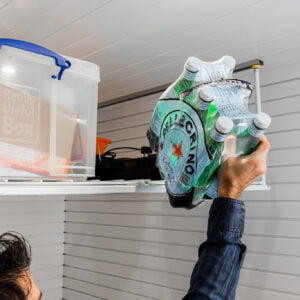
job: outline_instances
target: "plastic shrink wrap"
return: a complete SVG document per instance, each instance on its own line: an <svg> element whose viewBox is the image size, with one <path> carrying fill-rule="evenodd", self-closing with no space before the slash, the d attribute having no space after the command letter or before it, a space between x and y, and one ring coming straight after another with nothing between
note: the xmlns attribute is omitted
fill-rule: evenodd
<svg viewBox="0 0 300 300"><path fill-rule="evenodd" d="M233 71L235 66L235 60L229 56L225 56L214 62L205 62L193 57L188 58L184 66L184 70L177 80L164 91L156 105L147 134L151 148L158 152L156 164L162 176L165 180L170 203L174 207L193 208L206 199L215 198L217 194L217 171L222 161L222 157L225 141L234 141L235 155L244 155L253 152L258 144L261 136L271 123L270 117L266 113L257 114L251 113L248 109L248 102L252 93L252 85L248 82L232 78ZM235 138L228 139L229 136L235 136Z"/></svg>

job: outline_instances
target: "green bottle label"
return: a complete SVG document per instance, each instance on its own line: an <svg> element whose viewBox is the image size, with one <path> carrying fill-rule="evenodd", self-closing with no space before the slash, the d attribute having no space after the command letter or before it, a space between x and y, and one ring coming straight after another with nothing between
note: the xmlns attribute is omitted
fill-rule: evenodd
<svg viewBox="0 0 300 300"><path fill-rule="evenodd" d="M159 139L160 141L159 153L157 161L158 166L167 182L174 181L180 182L181 186L187 191L195 182L199 174L198 170L204 169L202 167L210 161L204 145L204 140L205 140L203 128L197 112L185 103L177 101L179 102L173 102L173 110L169 112L167 111L162 120ZM177 185L175 190L170 190L174 194L179 194L178 187ZM160 104L160 109L163 110L163 103Z"/></svg>

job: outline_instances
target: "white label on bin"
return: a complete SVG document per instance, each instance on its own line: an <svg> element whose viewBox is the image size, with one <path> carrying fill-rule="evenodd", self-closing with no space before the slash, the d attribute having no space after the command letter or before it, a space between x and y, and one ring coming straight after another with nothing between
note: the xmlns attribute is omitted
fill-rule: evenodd
<svg viewBox="0 0 300 300"><path fill-rule="evenodd" d="M34 88L7 83L0 82L0 138L5 141L17 142L36 143L39 138L40 106L39 90Z"/></svg>

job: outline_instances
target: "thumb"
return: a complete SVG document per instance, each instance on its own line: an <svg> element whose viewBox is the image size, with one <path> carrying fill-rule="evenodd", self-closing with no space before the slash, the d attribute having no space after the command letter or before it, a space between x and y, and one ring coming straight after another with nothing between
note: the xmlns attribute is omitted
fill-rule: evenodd
<svg viewBox="0 0 300 300"><path fill-rule="evenodd" d="M236 156L236 141L237 139L235 135L231 135L227 137L224 143L224 148L221 157L221 164L227 160L230 157Z"/></svg>

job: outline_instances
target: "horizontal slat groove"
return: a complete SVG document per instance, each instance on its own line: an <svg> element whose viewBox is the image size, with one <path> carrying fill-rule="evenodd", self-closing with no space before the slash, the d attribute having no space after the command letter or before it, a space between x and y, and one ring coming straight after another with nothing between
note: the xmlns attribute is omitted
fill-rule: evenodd
<svg viewBox="0 0 300 300"><path fill-rule="evenodd" d="M272 98L264 99L263 97L262 101L262 105L264 105L266 103L280 101L289 99L293 98L300 97L300 94L298 93L296 93L291 95L285 96ZM256 105L256 101L255 103L254 101L249 103L249 107L254 106Z"/></svg>
<svg viewBox="0 0 300 300"><path fill-rule="evenodd" d="M286 295L297 296L300 294L296 294L288 292L287 291L283 292L277 289L269 289L264 287L264 288L257 287L249 285L238 284L241 286L247 287L258 290L268 291L275 292L282 295Z"/></svg>
<svg viewBox="0 0 300 300"><path fill-rule="evenodd" d="M186 216L182 216L182 214L169 214L149 213L123 213L117 212L119 213L113 212L107 212L103 213L99 212L83 211L80 211L80 213L91 214L96 215L94 214L103 215L115 215L134 216L138 215L139 216L145 216L162 217L166 217L164 216L171 217L179 217L181 218ZM248 220L287 220L296 221L300 220L300 216L299 218L284 218L286 217L281 218L277 218L266 216L264 217L247 217ZM206 220L208 218L204 216L199 216L191 215L191 216L187 218L191 219L193 218L198 219L202 219ZM78 213L79 211L74 210L76 211L69 210L68 213ZM93 224L97 224L99 223L95 223Z"/></svg>
<svg viewBox="0 0 300 300"><path fill-rule="evenodd" d="M112 277L124 279L128 280L128 278L121 276L120 276L113 274L105 273L98 271L99 272L89 270L89 272L92 272L98 274L108 275ZM135 281L143 283L150 284L153 286L159 287L168 288L167 286L161 285L154 283L150 283L146 281L140 280L135 280ZM84 270L84 271L87 269L76 267L66 265L69 267L80 270ZM172 287L172 289L179 290L177 291L182 291L184 292L185 290L177 288ZM66 276L66 277L71 278L73 277Z"/></svg>
<svg viewBox="0 0 300 300"><path fill-rule="evenodd" d="M203 233L206 231L195 230L191 230L187 229L187 230L182 229L177 229L161 227L147 226L134 226L126 225L126 227L131 228L137 228L148 229L146 228L153 229L164 229L172 231L192 232L198 232ZM72 223L77 224L82 224L93 225L95 224L100 225L107 226L107 225L115 227L125 227L122 225L112 224L100 223L82 222L76 222L72 221Z"/></svg>
<svg viewBox="0 0 300 300"><path fill-rule="evenodd" d="M300 163L295 163L293 164L279 164L275 165L277 164L272 165L268 165L268 169L283 167L291 167L300 166Z"/></svg>
<svg viewBox="0 0 300 300"><path fill-rule="evenodd" d="M135 281L150 284L156 286L157 286L165 288L170 288L170 286L165 285L151 282L149 281L145 281L138 279L134 279ZM106 275L113 276L117 278L121 278L128 279L128 278L121 276L109 273L97 272L88 269L80 268L80 269L85 270L89 270L89 271L97 273ZM180 291L185 291L185 290L172 286L171 288ZM79 269L78 267L75 267L71 265L65 265L68 267L77 268ZM188 276L180 275L181 277L188 278ZM163 273L167 274L168 273L162 272L159 273L165 274ZM156 270L155 270L155 272L160 272ZM139 269L138 267L137 269ZM142 268L141 270L143 270Z"/></svg>
<svg viewBox="0 0 300 300"><path fill-rule="evenodd" d="M153 217L158 217L179 218L187 218L191 220L192 219L200 219L207 220L207 216L201 215L192 215L192 213L189 217L185 215L179 214L172 214L168 213L168 214L152 212L146 213L139 213L141 212L133 213L109 212L106 211L102 213L103 212L96 212L80 210L80 211L76 210L72 211L73 210L69 210L67 213L67 217L69 213L77 214L79 213L89 215L96 215L103 216L110 215L118 217L117 216L117 215L124 216ZM299 221L300 219L300 218L292 217L273 217L266 215L259 217L251 216L247 216L247 220L280 220L295 221ZM90 223L93 224L99 224L97 223Z"/></svg>
<svg viewBox="0 0 300 300"><path fill-rule="evenodd" d="M113 237L109 235L101 235L82 233L69 231L65 231L66 234L74 234L93 237L101 237L106 238L108 237L112 239L122 240L129 241L149 241L155 243L155 241L149 240L137 239L133 239L118 237ZM291 240L300 240L298 239L300 238L291 236L291 237L285 235L283 236L277 235L261 234L257 234L245 233L244 232L243 237L254 237L277 238ZM201 230L194 231L188 230L183 230L159 228L154 228L153 229L163 233L165 231L170 231L186 233L197 233L200 235L199 236L207 234L206 230L201 231ZM192 244L188 244L186 243L182 244L178 243L168 243L160 240L159 244L174 245L183 246L181 245L193 246ZM109 227L124 228L130 229L134 228L143 229L146 227L136 227L112 225L109 225ZM70 224L76 224L83 225L81 224L92 225L106 226L108 225L97 224L79 223L71 222L67 222Z"/></svg>
<svg viewBox="0 0 300 300"><path fill-rule="evenodd" d="M99 271L95 271L89 270L91 272L99 274L107 275L118 278L127 279L129 278L122 276L114 274L107 273ZM70 265L66 265L66 267L68 267L84 271L88 269L86 269ZM162 287L167 287L165 286L153 283L150 284L152 285ZM149 284L149 282L141 280L134 280L136 281ZM178 289L176 290L183 291L182 289ZM163 271L162 273L164 273Z"/></svg>
<svg viewBox="0 0 300 300"><path fill-rule="evenodd" d="M196 244L180 243L160 241L159 241L144 239L140 238L140 239L125 238L119 237L114 237L107 235L100 235L81 233L69 231L68 231L64 233L68 234L81 235L85 237L89 236L91 237L108 238L114 240L122 241L145 242L157 243L159 245L181 246L185 246L194 248ZM251 237L260 237L278 239L285 239L287 243L290 240L299 240L299 238L295 237L282 236L276 235L277 236L272 235L260 234L243 234L244 238ZM201 230L193 232L199 234L199 237L205 237L206 231L199 231ZM267 252L250 251L250 252L257 253L267 254ZM157 229L161 232L165 231L167 230L161 229ZM181 232L192 233L190 232L192 231L188 230L187 231L183 231ZM295 257L300 256L300 254L298 255L290 255L290 256ZM275 253L278 255L285 255L289 256L288 254L281 254ZM71 243L64 243L65 245L69 244L73 244ZM198 244L197 242L197 246L198 248Z"/></svg>
<svg viewBox="0 0 300 300"><path fill-rule="evenodd" d="M206 231L204 230L179 229L177 227L176 229L169 227L164 227L144 226L134 226L126 225L126 226L114 224L99 223L81 222L71 222L75 224L76 224L99 225L107 226L108 225L114 227L120 228L124 227L133 228L147 229L147 228L151 229L155 229L173 231L185 232L200 233L206 233ZM296 238L294 239L298 239L298 237L291 236L285 235L274 235L262 233L262 234L258 236L267 237L285 237L291 239ZM254 236L256 235L245 233L244 236L250 235Z"/></svg>
<svg viewBox="0 0 300 300"><path fill-rule="evenodd" d="M269 87L272 86L284 83L288 83L300 80L300 77L296 77L291 79L286 80L282 80L273 82L272 83L264 84L261 85L261 88Z"/></svg>
<svg viewBox="0 0 300 300"><path fill-rule="evenodd" d="M179 277L184 278L188 281L190 277L190 274L185 273L187 274L173 272L169 272L165 270L161 270L157 269L144 267L133 265L118 263L111 261L102 260L94 258L90 258L73 255L67 254L68 258L75 258L81 260L79 259L86 261L103 263L110 264L115 266L119 266L133 268L138 270L151 271L157 272L156 273L173 275ZM299 274L287 273L288 272L276 271L274 270L270 271L258 268L252 268L244 265L243 270L256 271L267 274L276 274L285 276L290 276L295 278L299 278ZM108 275L126 279L126 277L110 273L103 272L90 270L90 268L87 268L75 266L71 264L67 263L65 266L84 270L88 270L94 272ZM135 279L135 281L139 281L147 283L152 283L149 281L143 281ZM194 264L197 260L191 260L190 263ZM159 286L164 287L171 287L169 286L163 285L159 285ZM192 274L192 269L190 271ZM177 290L181 290L183 289L179 289Z"/></svg>
<svg viewBox="0 0 300 300"><path fill-rule="evenodd" d="M76 282L81 283L79 284L85 283L89 285L90 286L94 286L106 288L112 291L114 291L121 292L121 293L133 296L137 296L141 297L141 296L141 295L133 293L119 289L114 288L99 284L99 282L96 286L94 283L89 283L89 282L82 279L79 281L78 279L74 279L66 277L65 278L66 280L64 281L67 281L67 279L74 280ZM143 298L140 299L147 299L158 300L160 299L144 296L142 296ZM87 293L86 294L87 295L92 296L96 296L95 295ZM65 286L68 288L68 285ZM136 297L135 299L137 299Z"/></svg>
<svg viewBox="0 0 300 300"><path fill-rule="evenodd" d="M117 200L112 198L112 200L102 200L97 199L91 200L92 199L85 200L81 199L75 200L71 200L65 201L70 203L71 206L73 204L71 203L83 202L88 203L105 203L120 204L124 204L124 201L120 200ZM126 203L135 203L139 204L142 202L149 204L164 204L168 203L169 205L168 199L165 199L161 198L163 199L151 200L140 199L138 200L126 200ZM251 203L255 202L264 203L273 203L273 200L268 200L261 198L256 197L258 198L254 199L250 200L246 199L244 200L246 203L251 201ZM292 199L282 200L278 199L277 201L276 199L276 203L283 203L281 204L288 203L298 203L300 199L298 200ZM70 210L66 210L66 213L72 212ZM207 202L211 202L213 200L206 200ZM162 196L165 196L165 193L161 193ZM249 194L253 191L248 191ZM200 207L201 209L201 205L200 203ZM79 211L75 211L73 212L77 212ZM297 183L294 184L297 185ZM178 210L180 210L179 207Z"/></svg>
<svg viewBox="0 0 300 300"><path fill-rule="evenodd" d="M144 295L131 292L130 292L126 290L114 288L110 286L106 286L98 283L97 286L99 286L111 289L117 291L128 293L130 295L141 296L145 298L145 299L158 300L159 300L158 298L154 298L150 297ZM83 279L81 279L80 282L87 283L95 285L95 283L87 281ZM65 278L67 278L72 279L77 281L79 279L77 279L73 277L69 276Z"/></svg>
<svg viewBox="0 0 300 300"><path fill-rule="evenodd" d="M282 272L272 271L264 270L257 268L259 269L255 268L256 269L248 267L243 267L244 270L256 271L267 274L275 274L284 275L291 276L297 278L300 276L298 275Z"/></svg>
<svg viewBox="0 0 300 300"><path fill-rule="evenodd" d="M120 250L113 248L104 247L87 245L79 243L66 242L65 245L68 245L81 247L88 248L85 250L91 249L106 250L119 253L123 253L136 254L143 256L146 256L160 258L165 258L169 260L179 261L186 262L192 262L195 260L193 259L188 259L177 257L166 256L150 254L145 252L137 252L124 250ZM149 243L154 244L172 246L184 246L188 248L194 249L195 253L197 252L198 246L185 244L186 245L173 243L151 242ZM271 254L280 257L300 258L300 254L294 255L278 253L273 253ZM269 252L259 251L248 250L247 253L250 254L257 254L270 255L270 253ZM141 242L141 240L122 239L120 238L110 238L111 239L123 240L129 242L133 241L137 241ZM65 251L65 255L75 256L68 253L68 251ZM78 257L84 258L85 257L77 256ZM147 243L149 241L143 241ZM247 235L244 236L247 237ZM86 236L88 235L83 235Z"/></svg>
<svg viewBox="0 0 300 300"><path fill-rule="evenodd" d="M108 298L104 298L97 296L97 298L95 298L95 296L91 294L88 294L83 292L79 292L78 290L70 288L70 287L63 286L64 290L76 292L76 294L79 294L84 296L85 298L81 298L84 299L86 299L86 297L87 296L93 297L93 299L97 299L98 300L98 299L103 300L109 300ZM63 300L72 300L74 299L67 298L63 298Z"/></svg>
<svg viewBox="0 0 300 300"><path fill-rule="evenodd" d="M165 204L167 202L168 204L168 200L166 199L160 199L154 200L148 201L150 200L139 199L141 200L126 200L126 202L131 203L139 203L144 202L161 203ZM115 199L109 200L96 200L98 199L90 200L90 199L86 201L88 201L92 202L111 203L116 203L116 204L120 203L124 203L124 201L116 200ZM257 197L256 199L246 199L244 200L245 202L250 201L252 202L273 203L273 200L268 200ZM284 200L278 199L277 198L276 203L296 203L300 201L296 199L290 199ZM74 200L67 200L70 202L76 202L81 201L83 200L78 200L72 201ZM249 191L246 193L253 193L253 191ZM66 211L66 213L70 212L71 211ZM297 185L297 183L293 183L296 185ZM160 193L163 195L164 195L164 193ZM273 183L272 186L274 186ZM209 201L211 200L206 200Z"/></svg>
<svg viewBox="0 0 300 300"><path fill-rule="evenodd" d="M137 254L141 256L143 256L166 259L169 260L185 262L190 262L192 263L196 261L193 259L186 259L182 258L157 255L139 252L128 251L124 250L119 250L110 248L106 248L91 246L85 246L81 244L70 243L66 243L66 245L77 246L84 247L92 249L101 250L105 250L114 252L119 253ZM94 260L102 262L107 262L118 265L127 266L133 266L128 264L111 261L104 260L98 259L93 258L92 260ZM71 254L67 252L63 255L66 255L72 257L87 259L89 259L89 258L78 255ZM166 271L162 271L152 268L142 267L138 267L142 269L154 270L160 272L164 272ZM194 248L196 254L197 250L197 247L190 246L188 247ZM170 274L181 275L181 274L173 272L169 272Z"/></svg>
<svg viewBox="0 0 300 300"><path fill-rule="evenodd" d="M65 271L66 276L70 275L75 277L79 279L84 276L89 278L89 282L93 283L97 283L99 282L106 285L117 286L121 286L127 289L132 289L133 291L143 293L143 295L151 296L152 297L162 299L166 294L170 296L174 294L173 299L181 299L185 291L178 291L178 289L163 287L156 283L152 283L144 282L142 278L138 278L137 281L127 278L123 276L119 276L119 274L114 274L112 275L96 271L98 270L85 270L78 268L66 267L66 273Z"/></svg>
<svg viewBox="0 0 300 300"><path fill-rule="evenodd" d="M110 118L109 121L117 121L123 118L125 118L135 116L139 116L140 114L140 112L136 113L130 113L124 116L120 117ZM150 110L143 110L143 113L153 113L153 109L148 109ZM100 120L96 122L99 124L103 124L107 122L107 120ZM125 127L122 128L125 129L134 127L136 126L132 126L128 127L123 128ZM117 109L117 107L114 107L114 109ZM101 113L100 114L101 116Z"/></svg>
<svg viewBox="0 0 300 300"><path fill-rule="evenodd" d="M77 232L73 232L67 231L66 234L73 234L85 236L96 237L100 237L113 239L126 241L141 242L150 242L155 244L156 243L159 245L166 245L175 246L179 246L196 247L192 244L190 244L184 243L185 244L177 243L165 242L148 240L138 239L134 239L118 237L114 237L102 235L86 234L81 234ZM65 243L65 245L71 244L73 243ZM202 234L206 233L203 230ZM77 246L81 246L82 245L77 244ZM188 230L187 232L189 232ZM99 249L101 249L100 247ZM102 249L104 249L103 247ZM200 232L199 233L200 235Z"/></svg>

